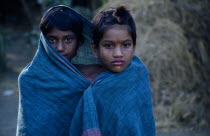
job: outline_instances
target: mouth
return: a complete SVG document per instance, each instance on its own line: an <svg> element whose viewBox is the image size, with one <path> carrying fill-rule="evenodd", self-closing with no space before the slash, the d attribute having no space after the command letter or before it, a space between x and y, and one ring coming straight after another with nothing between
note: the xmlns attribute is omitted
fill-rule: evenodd
<svg viewBox="0 0 210 136"><path fill-rule="evenodd" d="M121 60L116 60L112 62L112 65L117 66L123 65L125 62Z"/></svg>

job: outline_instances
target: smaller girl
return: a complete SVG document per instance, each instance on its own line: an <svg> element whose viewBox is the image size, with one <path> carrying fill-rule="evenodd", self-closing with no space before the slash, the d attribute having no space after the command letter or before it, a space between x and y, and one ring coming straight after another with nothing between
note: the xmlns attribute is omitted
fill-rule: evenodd
<svg viewBox="0 0 210 136"><path fill-rule="evenodd" d="M92 22L93 28L93 36L92 49L94 56L100 60L107 72L104 72L98 76L90 86L85 90L82 98L78 105L71 124L70 131L70 135L97 136L155 136L155 125L152 107L152 97L149 80L148 71L146 67L134 54L136 46L136 30L135 23L130 13L124 5L121 5L116 8L110 8L103 10L96 15Z"/></svg>
<svg viewBox="0 0 210 136"><path fill-rule="evenodd" d="M112 73L100 83L97 85L101 87L100 88L96 86L92 90L94 96L94 100L96 104L97 114L99 124L99 128L100 132L103 136L107 135L112 136L126 136L130 135L141 136L141 135L148 136L155 136L155 126L152 107L152 99L150 86L149 81L147 68L134 54L136 46L136 29L134 20L125 5L121 5L116 8L110 8L103 10L96 15L92 22L93 28L93 36L92 49L94 56L100 60L105 69L106 69ZM85 132L90 133L91 129Z"/></svg>

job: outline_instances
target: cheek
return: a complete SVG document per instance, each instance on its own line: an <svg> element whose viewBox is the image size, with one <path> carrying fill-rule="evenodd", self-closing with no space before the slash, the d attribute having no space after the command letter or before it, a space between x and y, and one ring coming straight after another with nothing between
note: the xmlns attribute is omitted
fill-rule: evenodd
<svg viewBox="0 0 210 136"><path fill-rule="evenodd" d="M67 45L66 50L67 48L67 52L72 53L76 52L76 49L77 45L75 44L76 45L69 44L71 45Z"/></svg>
<svg viewBox="0 0 210 136"><path fill-rule="evenodd" d="M101 60L105 60L109 59L109 57L111 54L109 51L105 50L99 50L99 56Z"/></svg>
<svg viewBox="0 0 210 136"><path fill-rule="evenodd" d="M73 41L67 45L69 49L70 48L73 49L77 47L77 41Z"/></svg>
<svg viewBox="0 0 210 136"><path fill-rule="evenodd" d="M52 44L51 42L52 47L56 48L58 46L54 43Z"/></svg>
<svg viewBox="0 0 210 136"><path fill-rule="evenodd" d="M126 53L128 57L133 57L134 53L135 50L132 48L131 49L126 51L125 53Z"/></svg>

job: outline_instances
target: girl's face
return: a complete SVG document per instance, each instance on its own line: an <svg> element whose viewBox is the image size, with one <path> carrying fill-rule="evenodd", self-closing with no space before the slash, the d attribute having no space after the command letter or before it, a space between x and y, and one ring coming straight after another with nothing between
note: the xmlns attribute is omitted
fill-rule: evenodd
<svg viewBox="0 0 210 136"><path fill-rule="evenodd" d="M46 35L46 37L53 47L67 59L70 61L74 56L75 55L78 44L76 35L73 32L69 30L70 31L64 31L54 28Z"/></svg>
<svg viewBox="0 0 210 136"><path fill-rule="evenodd" d="M130 64L131 60L133 57L135 49L135 46L133 45L133 41L131 36L126 25L119 25L117 24L105 31L102 38L99 43L99 45L97 48L93 43L92 48L93 52L95 57L98 57L101 61L104 67L113 72L120 72L122 71Z"/></svg>

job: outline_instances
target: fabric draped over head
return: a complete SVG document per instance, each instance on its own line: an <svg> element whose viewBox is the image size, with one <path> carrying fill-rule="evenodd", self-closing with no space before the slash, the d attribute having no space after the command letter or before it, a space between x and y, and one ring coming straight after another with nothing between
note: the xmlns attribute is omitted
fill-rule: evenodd
<svg viewBox="0 0 210 136"><path fill-rule="evenodd" d="M67 28L71 28L77 35L82 35L84 38L84 43L79 48L77 52L77 55L72 59L72 63L75 64L98 64L100 63L99 60L95 59L93 56L90 46L90 44L92 40L92 27L91 22L78 13L78 12L71 8L67 6L62 5L58 5L58 6L53 7L46 11L46 13L44 14L42 19L46 17L47 16L51 18L50 20L51 22L48 22L48 25L52 24L51 21L54 24L58 24L59 28L57 29L64 30ZM70 27L69 25L70 23L67 22L70 20L66 20L66 24L62 19L63 17L63 13L57 12L52 17L51 12L56 11L54 10L63 10L62 12L66 13L64 14L69 14L70 18L72 18L71 25ZM78 23L81 18L83 22L83 29L82 34L77 34L77 29L79 32L82 27L80 28L81 23ZM48 42L47 46L50 46ZM64 7L61 9L60 8L60 7ZM67 10L69 11L64 11ZM52 48L51 46L50 48ZM61 20L63 21L60 21Z"/></svg>
<svg viewBox="0 0 210 136"><path fill-rule="evenodd" d="M21 72L18 79L19 87L19 108L18 115L17 136L68 136L66 135L75 136L83 135L86 136L97 136L104 135L115 136L140 135L151 136L155 135L155 128L152 107L151 92L149 83L147 67L135 56L129 66L123 72L119 73L105 72L99 75L92 83L84 77L81 73L73 64L99 64L100 62L94 58L91 52L90 45L92 36L91 27L91 23L74 10L68 7L76 17L82 18L84 22L84 28L83 33L84 39L84 43L78 50L77 54L73 59L71 63L53 48L41 32L39 45L36 53L31 63L28 64Z"/></svg>
<svg viewBox="0 0 210 136"><path fill-rule="evenodd" d="M69 8L74 16L82 19L84 23L83 35L84 37L84 44L78 49L77 56L74 57L71 63L63 56L54 49L42 33L40 34L40 38L38 48L36 53L31 63L26 66L22 71L19 76L18 80L19 86L19 111L18 116L17 135L44 136L48 136L68 135L71 122L73 116L78 103L80 99L83 95L84 90L87 89L90 83L80 72L80 71L76 69L72 63L83 64L96 64L99 62L93 56L91 52L90 45L92 35L91 28L91 23L77 12L70 8ZM47 11L48 12L57 7L54 7Z"/></svg>

